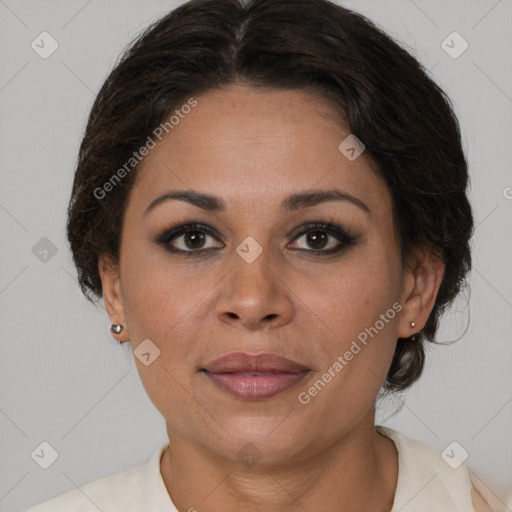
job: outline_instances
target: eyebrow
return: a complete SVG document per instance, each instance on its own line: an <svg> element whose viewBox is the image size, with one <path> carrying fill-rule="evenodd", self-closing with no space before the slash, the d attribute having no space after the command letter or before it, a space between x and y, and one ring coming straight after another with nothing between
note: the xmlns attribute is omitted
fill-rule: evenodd
<svg viewBox="0 0 512 512"><path fill-rule="evenodd" d="M284 212L292 212L304 208L312 207L325 202L332 201L343 201L351 203L371 215L371 210L364 202L348 193L335 189L328 190L312 190L303 192L295 193L285 198L281 204L281 210ZM216 212L225 212L227 208L225 202L219 197L204 193L192 190L186 190L184 191L170 191L158 197L151 202L143 214L143 217L163 202L170 200L177 200L186 202L192 205L207 211Z"/></svg>

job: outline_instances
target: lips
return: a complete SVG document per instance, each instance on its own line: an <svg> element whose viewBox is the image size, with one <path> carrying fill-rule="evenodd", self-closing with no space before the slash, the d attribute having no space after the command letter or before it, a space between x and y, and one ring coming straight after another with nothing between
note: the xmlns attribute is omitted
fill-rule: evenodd
<svg viewBox="0 0 512 512"><path fill-rule="evenodd" d="M253 355L243 352L233 352L224 355L206 364L202 370L212 383L222 390L240 398L252 400L269 398L287 390L296 385L309 373L310 369L298 363L273 353L265 353Z"/></svg>

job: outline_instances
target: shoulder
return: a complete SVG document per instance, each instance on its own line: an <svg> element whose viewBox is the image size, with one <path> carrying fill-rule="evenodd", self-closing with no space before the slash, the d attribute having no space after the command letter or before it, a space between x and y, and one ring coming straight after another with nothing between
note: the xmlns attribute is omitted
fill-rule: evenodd
<svg viewBox="0 0 512 512"><path fill-rule="evenodd" d="M398 480L392 512L399 510L403 512L412 512L428 510L439 510L443 507L453 512L473 512L472 491L473 486L470 479L468 468L462 461L458 461L454 458L442 455L441 451L421 441L408 437L400 432L387 427L377 426L376 431L389 438L394 442L398 455ZM452 451L451 455L457 456Z"/></svg>
<svg viewBox="0 0 512 512"><path fill-rule="evenodd" d="M476 512L493 512L489 504L482 495L479 491L475 485L475 481L471 478L473 486L471 490L471 494L473 506Z"/></svg>
<svg viewBox="0 0 512 512"><path fill-rule="evenodd" d="M137 466L128 470L103 478L95 480L79 487L66 492L56 497L43 502L27 510L26 512L64 512L72 510L78 512L96 512L99 510L107 510L111 509L113 504L119 506L136 493L141 480L140 475L143 466Z"/></svg>
<svg viewBox="0 0 512 512"><path fill-rule="evenodd" d="M115 474L92 481L32 507L25 512L94 512L101 510L112 512L138 512L146 509L146 505L151 505L148 509L157 510L162 510L161 503L163 499L169 500L168 494L163 492L159 468L160 457L164 450L166 445L157 448L149 460L144 463ZM173 510L167 506L166 510Z"/></svg>

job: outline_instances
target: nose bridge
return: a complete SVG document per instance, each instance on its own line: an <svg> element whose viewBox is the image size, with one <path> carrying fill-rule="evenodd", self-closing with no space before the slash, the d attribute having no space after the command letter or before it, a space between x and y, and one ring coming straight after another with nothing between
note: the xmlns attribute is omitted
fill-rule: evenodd
<svg viewBox="0 0 512 512"><path fill-rule="evenodd" d="M275 276L270 267L271 263L271 249L268 244L262 245L252 237L247 237L236 247L236 254L233 258L234 270L234 283L238 285L237 290L239 294L249 293L254 294L257 289L262 293L271 293L274 288L274 282ZM259 237L260 241L263 238Z"/></svg>
<svg viewBox="0 0 512 512"><path fill-rule="evenodd" d="M277 269L279 265L277 258L272 261L272 250L264 237L260 236L261 245L254 237L246 237L236 248L232 256L232 271L228 273L226 285L218 300L217 307L217 314L222 320L239 322L249 328L254 328L263 323L272 321L276 324L289 321L293 312L292 302L287 292L288 288L284 285Z"/></svg>

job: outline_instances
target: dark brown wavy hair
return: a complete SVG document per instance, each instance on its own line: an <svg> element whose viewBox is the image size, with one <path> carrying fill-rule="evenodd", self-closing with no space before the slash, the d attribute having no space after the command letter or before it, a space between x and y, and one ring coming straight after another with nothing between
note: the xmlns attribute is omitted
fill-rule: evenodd
<svg viewBox="0 0 512 512"><path fill-rule="evenodd" d="M441 256L445 264L445 272L436 301L427 323L415 340L400 338L383 389L387 391L401 391L417 380L423 370L426 340L434 342L440 316L462 288L471 265L470 241L473 231L473 216L466 194L468 170L461 142L460 128L449 98L417 60L388 35L365 17L327 0L191 0L149 26L123 53L101 88L93 105L81 145L68 211L67 237L77 270L80 289L91 302L102 297L102 286L98 268L98 257L105 252L118 262L123 219L128 197L137 170L136 166L102 199L95 192L145 144L149 135L190 97L227 85L242 83L256 87L308 90L328 100L347 128L365 144L365 153L389 187L393 203L393 220L399 237L403 263L414 248L424 247Z"/></svg>

